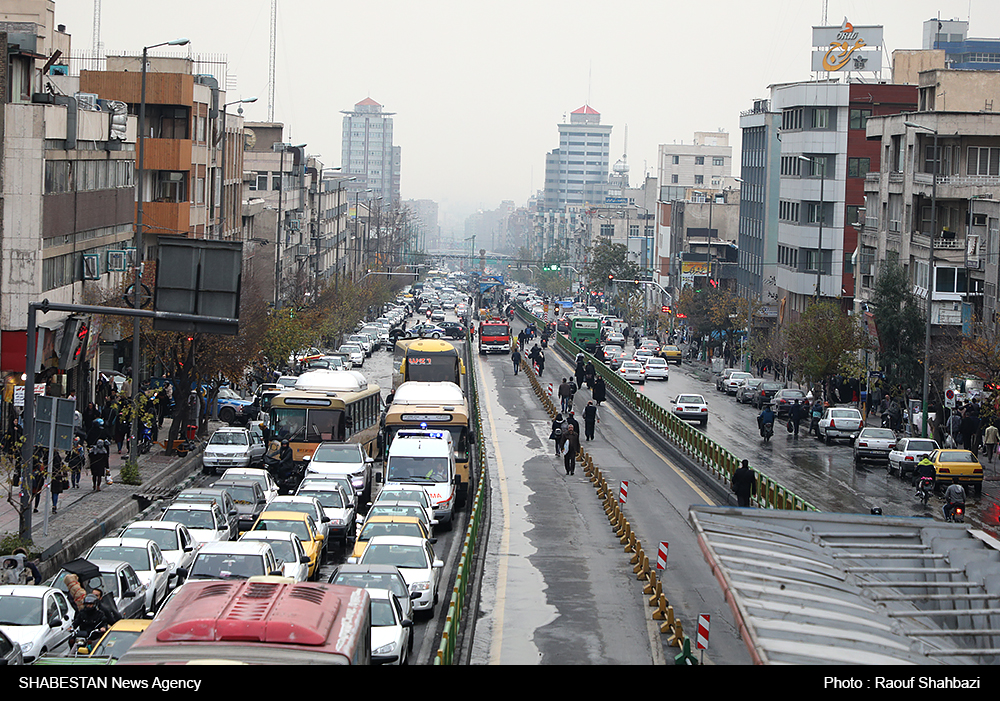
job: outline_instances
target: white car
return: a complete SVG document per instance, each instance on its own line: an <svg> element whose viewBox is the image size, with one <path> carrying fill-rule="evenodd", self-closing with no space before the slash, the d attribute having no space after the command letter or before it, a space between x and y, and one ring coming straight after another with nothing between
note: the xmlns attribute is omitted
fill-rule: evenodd
<svg viewBox="0 0 1000 701"><path fill-rule="evenodd" d="M155 612L159 604L165 599L170 587L170 568L159 547L154 540L126 537L113 537L99 540L85 555L85 559L93 561L121 561L129 563L145 587L145 611Z"/></svg>
<svg viewBox="0 0 1000 701"><path fill-rule="evenodd" d="M889 452L895 447L897 439L895 434L891 429L874 427L866 427L861 430L854 443L854 460L855 466L859 466L864 460L883 463L888 463Z"/></svg>
<svg viewBox="0 0 1000 701"><path fill-rule="evenodd" d="M171 587L179 585L188 572L196 554L198 543L185 525L177 522L167 521L136 521L131 523L118 535L122 538L135 538L152 540L158 545L162 554L168 565Z"/></svg>
<svg viewBox="0 0 1000 701"><path fill-rule="evenodd" d="M733 372L723 382L723 388L728 395L735 395L741 383L746 380L753 379L753 374L746 372Z"/></svg>
<svg viewBox="0 0 1000 701"><path fill-rule="evenodd" d="M699 394L682 394L670 400L673 405L673 412L676 417L683 420L699 421L702 426L706 425L709 417L709 410L705 398Z"/></svg>
<svg viewBox="0 0 1000 701"><path fill-rule="evenodd" d="M259 433L251 431L245 428L229 427L223 427L218 429L213 433L205 447L203 455L203 474L214 474L218 468L239 467L250 467L263 462L266 447Z"/></svg>
<svg viewBox="0 0 1000 701"><path fill-rule="evenodd" d="M862 416L858 409L846 407L827 407L819 421L818 430L819 436L829 445L833 440L847 438L853 442L865 425Z"/></svg>
<svg viewBox="0 0 1000 701"><path fill-rule="evenodd" d="M659 357L649 357L645 363L646 379L661 379L665 381L669 380L669 367L666 359Z"/></svg>
<svg viewBox="0 0 1000 701"><path fill-rule="evenodd" d="M221 480L252 480L258 482L263 490L266 500L268 503L278 496L279 489L275 481L271 475L266 469L246 468L230 468L225 471L222 476Z"/></svg>
<svg viewBox="0 0 1000 701"><path fill-rule="evenodd" d="M14 642L20 645L25 663L30 664L44 654L68 650L73 628L74 612L66 595L61 591L53 587L29 585L0 586L0 629Z"/></svg>
<svg viewBox="0 0 1000 701"><path fill-rule="evenodd" d="M435 558L431 544L424 539L416 537L407 537L377 536L372 538L358 564L369 564L393 565L399 568L411 591L420 595L413 602L414 610L429 611L433 616L433 608L437 604L441 573L444 566L443 561ZM349 562L355 558L349 558Z"/></svg>
<svg viewBox="0 0 1000 701"><path fill-rule="evenodd" d="M637 382L641 385L645 385L646 375L645 369L640 361L628 360L622 363L618 371L620 376L625 380L629 382Z"/></svg>
<svg viewBox="0 0 1000 701"><path fill-rule="evenodd" d="M372 355L374 348L374 343L369 335L361 333L351 335L348 339L348 343L352 345L357 345L362 348L366 357L370 357Z"/></svg>
<svg viewBox="0 0 1000 701"><path fill-rule="evenodd" d="M231 537L231 529L229 521L222 511L218 504L201 502L176 502L165 509L160 520L181 523L187 527L191 535L200 544L222 541L229 541Z"/></svg>
<svg viewBox="0 0 1000 701"><path fill-rule="evenodd" d="M319 499L313 496L302 494L304 495L289 495L276 497L267 504L267 511L285 511L309 514L313 519L318 533L323 535L324 549L329 542L331 521Z"/></svg>
<svg viewBox="0 0 1000 701"><path fill-rule="evenodd" d="M905 478L908 473L915 472L917 465L924 455L929 455L940 448L936 440L928 438L909 438L905 437L898 440L898 441L888 455L888 474L896 474L901 478Z"/></svg>
<svg viewBox="0 0 1000 701"><path fill-rule="evenodd" d="M370 500L372 484L374 480L373 473L374 460L365 453L362 445L355 443L321 443L310 458L307 465L306 478L314 474L331 475L342 475L350 478L354 494L364 502Z"/></svg>
<svg viewBox="0 0 1000 701"><path fill-rule="evenodd" d="M338 350L338 354L348 357L353 367L363 367L365 358L365 352L361 346L356 344L343 344Z"/></svg>
<svg viewBox="0 0 1000 701"><path fill-rule="evenodd" d="M314 482L296 490L296 495L315 498L322 506L325 517L330 520L325 524L328 528L330 537L340 540L345 548L349 540L354 540L356 533L356 521L357 515L353 494L348 495L340 484L319 484ZM329 544L329 538L324 542Z"/></svg>
<svg viewBox="0 0 1000 701"><path fill-rule="evenodd" d="M412 621L404 616L403 609L396 595L386 589L367 589L371 599L371 664L387 664L404 665L409 663L408 655L412 645Z"/></svg>
<svg viewBox="0 0 1000 701"><path fill-rule="evenodd" d="M290 578L297 582L306 582L309 578L310 559L297 535L284 531L250 531L241 536L240 542L264 542L270 546L284 577Z"/></svg>
<svg viewBox="0 0 1000 701"><path fill-rule="evenodd" d="M191 570L190 579L246 579L252 576L260 576L280 574L281 570L270 546L266 542L239 541L211 543L204 545L199 551Z"/></svg>

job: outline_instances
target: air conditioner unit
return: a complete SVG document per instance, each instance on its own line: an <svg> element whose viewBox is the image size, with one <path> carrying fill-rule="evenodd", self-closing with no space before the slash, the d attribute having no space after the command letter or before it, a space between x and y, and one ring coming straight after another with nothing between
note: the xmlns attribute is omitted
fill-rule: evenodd
<svg viewBox="0 0 1000 701"><path fill-rule="evenodd" d="M291 219L288 223L289 230L294 231L299 231L301 228L301 220L295 219Z"/></svg>
<svg viewBox="0 0 1000 701"><path fill-rule="evenodd" d="M309 246L305 245L298 245L296 248L296 258L304 258L309 256L310 254Z"/></svg>
<svg viewBox="0 0 1000 701"><path fill-rule="evenodd" d="M126 254L124 250L107 252L108 262L107 270L111 272L120 272L126 270Z"/></svg>
<svg viewBox="0 0 1000 701"><path fill-rule="evenodd" d="M987 226L987 213L973 213L973 226Z"/></svg>

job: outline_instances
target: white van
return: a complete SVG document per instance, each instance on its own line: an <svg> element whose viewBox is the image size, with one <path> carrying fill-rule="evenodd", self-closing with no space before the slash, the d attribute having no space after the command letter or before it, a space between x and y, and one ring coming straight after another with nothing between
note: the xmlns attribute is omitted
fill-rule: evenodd
<svg viewBox="0 0 1000 701"><path fill-rule="evenodd" d="M390 447L385 469L385 486L420 485L426 492L433 506L435 520L450 529L455 508L456 490L456 465L452 437L450 431L418 430L403 429L397 432Z"/></svg>

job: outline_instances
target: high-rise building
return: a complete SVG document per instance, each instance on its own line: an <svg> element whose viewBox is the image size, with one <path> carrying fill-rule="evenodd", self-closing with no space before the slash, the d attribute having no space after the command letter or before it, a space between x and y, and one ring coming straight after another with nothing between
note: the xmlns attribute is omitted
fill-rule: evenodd
<svg viewBox="0 0 1000 701"><path fill-rule="evenodd" d="M382 105L369 97L354 105L353 111L344 111L342 138L342 173L355 178L346 190L352 194L370 190L366 199L374 200L382 197L382 207L398 204L400 200L400 148L393 144L393 113L383 111Z"/></svg>
<svg viewBox="0 0 1000 701"><path fill-rule="evenodd" d="M569 206L595 205L603 203L608 187L608 175L610 167L610 136L613 126L600 124L600 114L587 104L571 113L569 124L559 124L559 147L547 154L544 193L544 208L550 210L562 210Z"/></svg>
<svg viewBox="0 0 1000 701"><path fill-rule="evenodd" d="M945 52L945 67L952 69L1000 71L1000 38L968 38L969 22L958 20L944 20L933 18L923 22L923 49L941 50Z"/></svg>

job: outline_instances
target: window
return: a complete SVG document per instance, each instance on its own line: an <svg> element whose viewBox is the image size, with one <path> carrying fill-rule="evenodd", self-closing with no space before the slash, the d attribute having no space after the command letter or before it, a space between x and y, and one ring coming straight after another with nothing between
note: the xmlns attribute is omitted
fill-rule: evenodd
<svg viewBox="0 0 1000 701"><path fill-rule="evenodd" d="M260 191L267 190L268 180L268 173L259 171L255 173L256 179L254 183L250 189Z"/></svg>
<svg viewBox="0 0 1000 701"><path fill-rule="evenodd" d="M271 183L272 181L271 190L282 190L281 177L281 172L271 172Z"/></svg>
<svg viewBox="0 0 1000 701"><path fill-rule="evenodd" d="M722 157L713 157L713 166L724 166L724 158Z"/></svg>
<svg viewBox="0 0 1000 701"><path fill-rule="evenodd" d="M614 225L609 223L602 223L600 229L600 235L605 236L611 237L614 233Z"/></svg>
<svg viewBox="0 0 1000 701"><path fill-rule="evenodd" d="M802 117L803 109L801 108L790 108L782 110L782 130L793 130L802 129Z"/></svg>
<svg viewBox="0 0 1000 701"><path fill-rule="evenodd" d="M969 175L1000 175L1000 148L996 147L969 147L967 173Z"/></svg>
<svg viewBox="0 0 1000 701"><path fill-rule="evenodd" d="M826 217L822 215L826 207L825 204L821 207L820 203L809 203L807 207L807 220L809 224L819 224L822 217L822 223L826 223Z"/></svg>
<svg viewBox="0 0 1000 701"><path fill-rule="evenodd" d="M800 222L800 203L783 200L779 202L779 219L783 221L791 222L796 224Z"/></svg>
<svg viewBox="0 0 1000 701"><path fill-rule="evenodd" d="M673 165L679 164L679 156L675 155L673 156L672 157L672 161L671 161Z"/></svg>
<svg viewBox="0 0 1000 701"><path fill-rule="evenodd" d="M817 108L812 111L812 129L827 129L830 125L830 112L829 108Z"/></svg>
<svg viewBox="0 0 1000 701"><path fill-rule="evenodd" d="M872 109L850 109L850 129L865 129L868 120L872 114Z"/></svg>
<svg viewBox="0 0 1000 701"><path fill-rule="evenodd" d="M846 225L861 228L864 224L861 212L862 208L856 205L847 205L846 210L847 220Z"/></svg>
<svg viewBox="0 0 1000 701"><path fill-rule="evenodd" d="M848 177L865 177L869 171L870 167L870 158L848 158Z"/></svg>
<svg viewBox="0 0 1000 701"><path fill-rule="evenodd" d="M628 234L630 238L635 238L639 237L639 225L634 225L630 224L629 227L629 234Z"/></svg>
<svg viewBox="0 0 1000 701"><path fill-rule="evenodd" d="M801 172L801 167L802 161L796 156L782 156L780 161L781 175L784 176L799 176Z"/></svg>
<svg viewBox="0 0 1000 701"><path fill-rule="evenodd" d="M696 185L700 185L704 184L704 177L701 175L695 175L694 177L695 183Z"/></svg>
<svg viewBox="0 0 1000 701"><path fill-rule="evenodd" d="M700 156L696 156L695 159L695 164L698 165L704 165L704 157Z"/></svg>
<svg viewBox="0 0 1000 701"><path fill-rule="evenodd" d="M676 184L679 182L678 178L680 177L676 174L672 174L671 177L671 182L672 184Z"/></svg>

